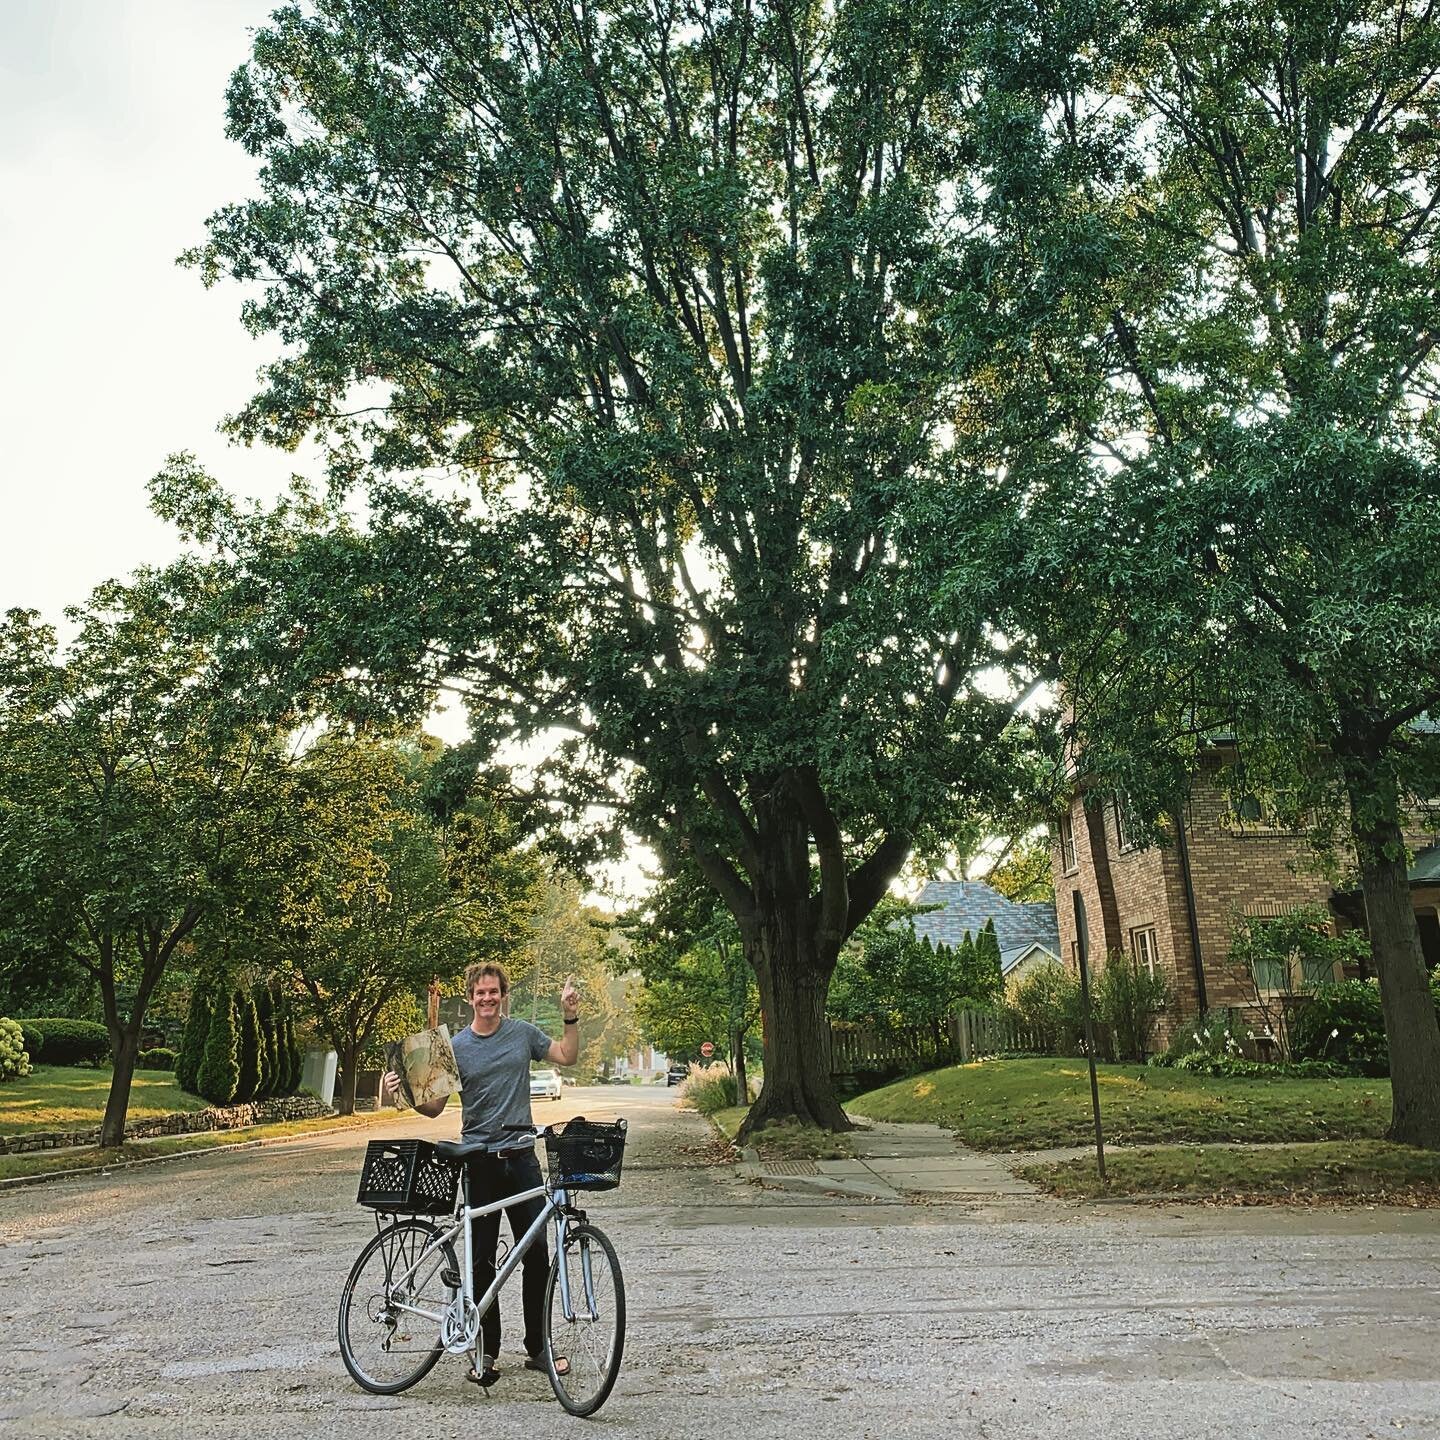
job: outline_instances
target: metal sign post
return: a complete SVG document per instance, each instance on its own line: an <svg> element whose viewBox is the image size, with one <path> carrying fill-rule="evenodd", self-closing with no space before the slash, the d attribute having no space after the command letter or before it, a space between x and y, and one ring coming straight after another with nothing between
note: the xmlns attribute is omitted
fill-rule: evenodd
<svg viewBox="0 0 1440 1440"><path fill-rule="evenodd" d="M1095 1055L1096 1051L1088 972L1088 933L1083 895L1078 890L1073 892L1076 925L1078 966L1081 986L1082 1014L1089 1073L1095 1134L1098 1175L1102 1185L1107 1185L1102 1126Z"/></svg>

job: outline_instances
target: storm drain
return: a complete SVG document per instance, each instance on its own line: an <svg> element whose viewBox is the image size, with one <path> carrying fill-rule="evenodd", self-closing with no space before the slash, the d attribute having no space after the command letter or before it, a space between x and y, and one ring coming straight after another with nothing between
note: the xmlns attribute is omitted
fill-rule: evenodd
<svg viewBox="0 0 1440 1440"><path fill-rule="evenodd" d="M820 1174L816 1164L808 1160L776 1160L774 1161L761 1161L765 1172L771 1174L789 1176L812 1176Z"/></svg>

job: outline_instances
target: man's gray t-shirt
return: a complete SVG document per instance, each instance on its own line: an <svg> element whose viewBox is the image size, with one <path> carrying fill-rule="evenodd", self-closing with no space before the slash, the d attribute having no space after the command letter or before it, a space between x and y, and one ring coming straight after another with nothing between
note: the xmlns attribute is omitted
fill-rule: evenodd
<svg viewBox="0 0 1440 1440"><path fill-rule="evenodd" d="M531 1060L545 1059L551 1042L546 1033L527 1021L504 1016L496 1032L484 1037L468 1025L451 1041L462 1084L462 1140L483 1140L489 1149L506 1149L525 1142L501 1128L505 1125L528 1125L532 1123L529 1080Z"/></svg>

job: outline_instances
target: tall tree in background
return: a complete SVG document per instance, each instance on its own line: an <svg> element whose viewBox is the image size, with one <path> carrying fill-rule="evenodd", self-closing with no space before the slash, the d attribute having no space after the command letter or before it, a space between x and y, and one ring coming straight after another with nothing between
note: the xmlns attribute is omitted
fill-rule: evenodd
<svg viewBox="0 0 1440 1440"><path fill-rule="evenodd" d="M732 916L692 865L655 889L643 914L631 920L632 960L645 985L636 999L636 1019L647 1038L674 1058L694 1060L707 1040L730 1061L740 1095L748 1095L746 1072L746 1041L759 1015L759 995Z"/></svg>
<svg viewBox="0 0 1440 1440"><path fill-rule="evenodd" d="M258 199L220 211L193 260L205 277L254 285L245 320L286 347L234 431L285 446L313 434L329 447L336 483L368 482L366 529L301 498L279 516L240 516L184 461L156 483L156 504L200 538L221 539L249 570L236 595L254 608L244 654L272 674L347 679L330 700L415 705L440 681L462 688L484 745L558 733L536 787L566 817L605 805L612 836L640 836L673 867L692 859L734 918L765 1009L765 1084L747 1126L789 1116L846 1129L828 1074L825 996L840 947L878 902L913 846L1010 787L1012 701L976 676L1028 678L1015 629L995 626L1020 593L1016 535L1024 512L990 450L971 455L976 428L961 389L972 316L947 298L971 282L958 251L966 220L953 133L966 99L954 81L955 11L871 1L655 6L620 0L529 9L411 0L324 0L278 13L229 87L229 131L261 165Z"/></svg>
<svg viewBox="0 0 1440 1440"><path fill-rule="evenodd" d="M66 610L73 637L66 645L33 612L9 611L0 630L0 924L6 954L21 958L55 957L86 972L97 986L112 1047L113 1073L101 1130L101 1145L122 1144L131 1084L148 1006L174 954L201 923L249 886L272 858L286 819L279 800L289 762L274 730L249 725L236 698L214 683L207 652L186 638L180 616L204 598L175 575L142 574L129 584L107 583L84 605Z"/></svg>
<svg viewBox="0 0 1440 1440"><path fill-rule="evenodd" d="M591 1060L591 1042L603 1032L610 1003L609 984L612 977L609 936L613 921L584 903L579 882L551 866L544 877L542 896L531 918L529 932L515 959L519 960L512 970L512 1011L557 1035L563 1022L557 999L567 978L575 976L585 1016L581 1055L575 1068L579 1069Z"/></svg>
<svg viewBox="0 0 1440 1440"><path fill-rule="evenodd" d="M278 893L275 913L260 919L276 959L286 965L316 1027L338 1054L340 1077L338 1109L352 1113L360 1058L371 1046L418 1029L423 1018L415 997L436 977L453 988L473 958L495 953L498 942L522 932L535 896L535 865L514 859L515 834L459 807L450 810L448 826L438 826L427 808L426 770L438 747L404 746L334 734L321 738L300 760L293 803L303 843L294 854L291 872Z"/></svg>
<svg viewBox="0 0 1440 1440"><path fill-rule="evenodd" d="M1440 781L1432 714L1440 704L1440 333L1434 324L1440 269L1440 31L1430 10L1394 0L1164 4L1063 6L1005 13L1007 64L987 97L996 267L1015 281L1007 365L1049 427L1027 474L1062 546L1031 561L1050 570L1055 640L1065 645L1078 758L1100 785L1152 819L1174 806L1203 738L1221 731L1237 741L1248 785L1290 795L1293 820L1313 806L1335 820L1358 862L1394 1064L1392 1138L1440 1148L1440 1042L1409 896L1402 829L1407 797Z"/></svg>

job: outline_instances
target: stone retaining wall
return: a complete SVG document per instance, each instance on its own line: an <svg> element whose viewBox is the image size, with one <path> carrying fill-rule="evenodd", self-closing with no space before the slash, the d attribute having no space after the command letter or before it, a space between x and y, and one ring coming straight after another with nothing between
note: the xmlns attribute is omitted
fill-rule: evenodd
<svg viewBox="0 0 1440 1440"><path fill-rule="evenodd" d="M337 1112L313 1096L303 1095L270 1099L227 1107L214 1107L195 1112L180 1112L127 1124L125 1134L127 1141L169 1135L244 1128L255 1125L332 1116ZM85 1129L0 1136L0 1155L99 1144L100 1126Z"/></svg>

